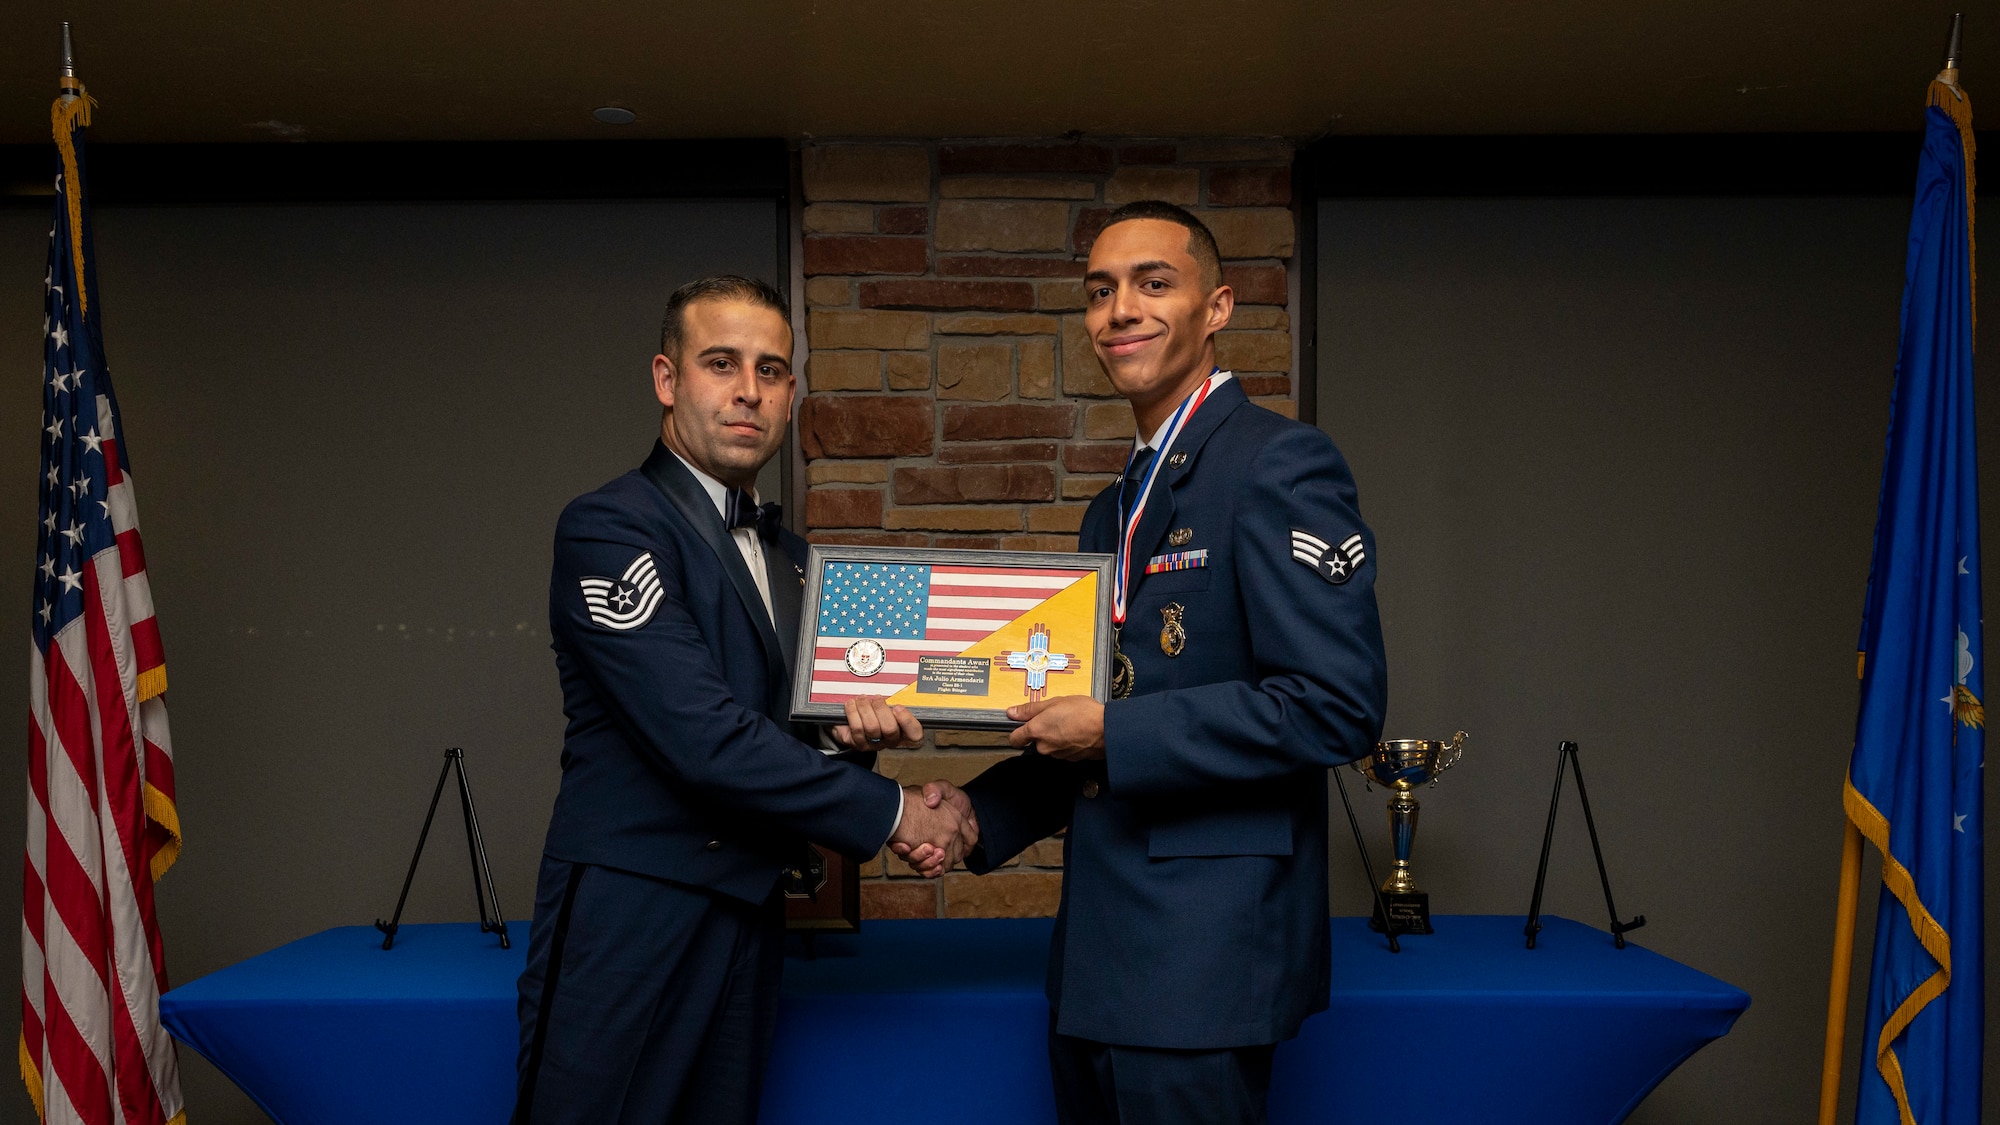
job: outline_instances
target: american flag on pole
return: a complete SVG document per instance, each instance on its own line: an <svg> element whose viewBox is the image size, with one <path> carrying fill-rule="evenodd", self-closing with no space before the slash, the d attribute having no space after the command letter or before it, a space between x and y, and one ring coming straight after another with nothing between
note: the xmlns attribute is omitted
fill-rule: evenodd
<svg viewBox="0 0 2000 1125"><path fill-rule="evenodd" d="M809 700L836 703L864 695L892 697L917 682L921 658L955 656L988 648L1019 631L1018 647L1029 648L1027 619L1059 594L1087 583L1094 594L1095 569L996 567L829 561L822 568L818 622Z"/></svg>
<svg viewBox="0 0 2000 1125"><path fill-rule="evenodd" d="M60 160L47 276L37 567L32 585L27 831L23 920L22 1076L44 1122L95 1125L166 1125L185 1121L174 1046L159 1018L159 995L167 986L152 884L175 862L180 842L164 691L165 665L144 560L121 421L102 350L101 309L83 197L83 142L72 130L90 122L88 95L57 101L55 123Z"/></svg>

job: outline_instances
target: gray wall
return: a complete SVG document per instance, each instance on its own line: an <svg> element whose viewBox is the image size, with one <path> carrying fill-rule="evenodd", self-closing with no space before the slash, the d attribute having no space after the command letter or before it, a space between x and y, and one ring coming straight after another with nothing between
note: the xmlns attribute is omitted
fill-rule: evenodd
<svg viewBox="0 0 2000 1125"><path fill-rule="evenodd" d="M545 623L553 521L568 499L639 463L658 429L648 367L666 294L690 276L726 271L773 277L775 206L754 200L659 203L101 210L97 233L109 354L121 398L171 678L169 703L187 851L159 888L172 980L183 982L307 933L388 916L445 746L464 746L503 905L517 921L531 913L533 873L556 784L562 720ZM0 210L0 406L0 569L25 616L31 563L46 211ZM410 921L471 918L464 846L445 823L411 893ZM192 1051L180 1053L192 1118L210 1125L264 1121L255 1107ZM22 846L21 800L0 801L0 850ZM28 1098L13 1081L0 1094L0 1122L32 1121ZM19 862L0 863L0 903L19 903ZM18 927L3 926L0 964L18 965Z"/></svg>
<svg viewBox="0 0 2000 1125"><path fill-rule="evenodd" d="M1379 546L1379 587L1392 672L1389 737L1474 736L1462 765L1427 792L1414 863L1441 913L1526 913L1559 739L1578 740L1620 909L1649 917L1637 941L1746 989L1754 1002L1732 1034L1692 1058L1639 1109L1635 1123L1809 1121L1816 1101L1842 820L1839 799L1855 713L1854 649L1871 541L1896 344L1908 199L1763 200L1329 200L1321 207L1319 420L1351 459ZM1565 806L1546 908L1602 927L1604 913L1579 812ZM1877 875L1866 870L1856 982L1865 979ZM1366 909L1357 878L1339 879L1349 851L1336 844L1336 911ZM1987 451L1987 525L2000 515L2000 455ZM1985 359L2000 312L1987 287ZM1848 1099L1860 1050L1858 1024L1849 1037ZM1365 822L1381 838L1377 794Z"/></svg>

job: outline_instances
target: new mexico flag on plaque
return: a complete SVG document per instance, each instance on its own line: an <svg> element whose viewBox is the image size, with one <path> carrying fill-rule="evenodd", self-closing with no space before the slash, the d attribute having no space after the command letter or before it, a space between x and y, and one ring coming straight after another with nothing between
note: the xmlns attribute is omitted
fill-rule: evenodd
<svg viewBox="0 0 2000 1125"><path fill-rule="evenodd" d="M1094 670L1094 622L1097 600L1097 573L1091 572L965 650L955 659L991 661L986 696L919 692L923 679L905 686L887 698L890 703L908 706L962 708L969 705L1004 708L1039 698L1090 694ZM1045 688L1031 697L1030 681L1038 665Z"/></svg>

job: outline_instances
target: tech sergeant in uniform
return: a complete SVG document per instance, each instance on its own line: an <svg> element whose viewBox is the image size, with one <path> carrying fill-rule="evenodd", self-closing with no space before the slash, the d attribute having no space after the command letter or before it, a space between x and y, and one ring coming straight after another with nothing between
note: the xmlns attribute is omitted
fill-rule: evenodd
<svg viewBox="0 0 2000 1125"><path fill-rule="evenodd" d="M1088 331L1113 384L1133 405L1140 438L1124 479L1095 498L1081 525L1080 550L1113 553L1144 498L1126 550L1130 580L1120 647L1131 663L1130 697L1105 703L1072 696L1014 709L1013 743L1031 749L986 771L960 791L934 782L926 796L976 814L979 843L966 862L982 874L1065 826L1065 878L1049 966L1050 1050L1059 1119L1067 1125L1263 1122L1272 1048L1328 1003L1327 770L1362 755L1378 740L1386 695L1385 661L1373 588L1373 546L1348 468L1326 434L1250 403L1240 385L1214 365L1214 337L1234 308L1210 233L1193 215L1165 203L1121 207L1092 247L1086 281Z"/></svg>
<svg viewBox="0 0 2000 1125"><path fill-rule="evenodd" d="M517 1124L649 1122L753 1123L771 1038L782 958L781 872L798 861L808 838L853 855L870 855L888 840L932 843L927 874L939 874L959 849L957 812L932 809L890 780L803 743L787 720L806 546L746 491L781 442L794 392L786 302L764 283L725 276L684 285L669 301L653 378L664 410L661 437L643 466L570 503L557 524L550 598L552 635L567 717L562 781L546 843L519 1002L521 1030ZM872 749L914 744L923 732L906 710L871 699L849 706L848 723L831 734L841 746Z"/></svg>

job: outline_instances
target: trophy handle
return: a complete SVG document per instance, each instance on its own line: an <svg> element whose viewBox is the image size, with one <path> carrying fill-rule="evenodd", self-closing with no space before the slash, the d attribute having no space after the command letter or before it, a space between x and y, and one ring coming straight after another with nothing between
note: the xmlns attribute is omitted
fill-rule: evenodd
<svg viewBox="0 0 2000 1125"><path fill-rule="evenodd" d="M1361 776L1368 791L1372 793L1372 777L1363 764L1368 760L1367 754L1348 763L1348 767Z"/></svg>
<svg viewBox="0 0 2000 1125"><path fill-rule="evenodd" d="M1444 747L1444 752L1439 758L1434 768L1434 772L1441 773L1455 766L1461 758L1465 744L1469 738L1468 733L1460 729Z"/></svg>

